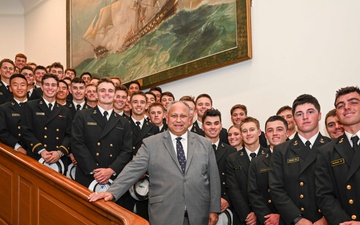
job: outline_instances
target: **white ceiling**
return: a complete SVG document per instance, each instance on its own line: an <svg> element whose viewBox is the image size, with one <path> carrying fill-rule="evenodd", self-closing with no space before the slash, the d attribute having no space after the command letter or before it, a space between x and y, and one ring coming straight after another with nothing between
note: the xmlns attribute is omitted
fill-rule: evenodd
<svg viewBox="0 0 360 225"><path fill-rule="evenodd" d="M17 14L15 15L24 14L28 12L38 5L48 0L0 0L0 15L12 15Z"/></svg>

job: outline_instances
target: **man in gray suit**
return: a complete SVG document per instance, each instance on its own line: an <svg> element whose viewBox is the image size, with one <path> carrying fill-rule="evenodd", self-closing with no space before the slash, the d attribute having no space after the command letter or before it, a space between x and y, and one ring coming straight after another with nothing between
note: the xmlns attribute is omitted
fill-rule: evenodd
<svg viewBox="0 0 360 225"><path fill-rule="evenodd" d="M185 224L196 225L210 224L215 225L218 219L217 213L221 212L220 203L220 181L214 152L212 148L211 142L200 136L187 130L190 123L189 117L190 113L188 105L184 102L174 102L169 105L167 121L168 125L168 131L155 135L143 140L143 144L137 154L118 176L107 192L89 194L89 201L92 202L101 199L108 201L117 199L123 194L147 171L150 178L149 205L149 217L151 225L181 225Z"/></svg>

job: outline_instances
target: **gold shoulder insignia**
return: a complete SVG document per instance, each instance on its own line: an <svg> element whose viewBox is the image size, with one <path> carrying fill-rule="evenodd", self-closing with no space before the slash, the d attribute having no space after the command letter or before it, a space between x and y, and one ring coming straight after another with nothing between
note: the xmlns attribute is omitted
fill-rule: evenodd
<svg viewBox="0 0 360 225"><path fill-rule="evenodd" d="M340 145L342 142L343 144L344 138L341 138L339 141Z"/></svg>
<svg viewBox="0 0 360 225"><path fill-rule="evenodd" d="M293 145L296 146L298 145L298 141L296 140L295 140Z"/></svg>
<svg viewBox="0 0 360 225"><path fill-rule="evenodd" d="M72 103L70 103L69 107L73 107Z"/></svg>
<svg viewBox="0 0 360 225"><path fill-rule="evenodd" d="M113 113L116 118L118 115L117 113Z"/></svg>
<svg viewBox="0 0 360 225"><path fill-rule="evenodd" d="M269 153L267 153L265 157L268 158L269 157Z"/></svg>
<svg viewBox="0 0 360 225"><path fill-rule="evenodd" d="M325 142L323 138L321 138L320 141L320 143L324 143Z"/></svg>
<svg viewBox="0 0 360 225"><path fill-rule="evenodd" d="M97 111L95 110L94 109L93 114L97 114Z"/></svg>
<svg viewBox="0 0 360 225"><path fill-rule="evenodd" d="M11 105L14 106L16 104L13 102L11 102Z"/></svg>
<svg viewBox="0 0 360 225"><path fill-rule="evenodd" d="M243 156L244 154L244 152L240 152L240 156Z"/></svg>
<svg viewBox="0 0 360 225"><path fill-rule="evenodd" d="M265 151L263 150L261 150L261 154L265 154Z"/></svg>
<svg viewBox="0 0 360 225"><path fill-rule="evenodd" d="M39 103L40 104L41 104L42 106L43 102L41 99Z"/></svg>

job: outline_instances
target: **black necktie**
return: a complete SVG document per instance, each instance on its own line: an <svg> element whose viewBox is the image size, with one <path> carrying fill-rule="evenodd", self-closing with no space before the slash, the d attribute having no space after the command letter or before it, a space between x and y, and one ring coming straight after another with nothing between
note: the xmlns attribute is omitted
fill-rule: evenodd
<svg viewBox="0 0 360 225"><path fill-rule="evenodd" d="M217 148L215 144L212 144L212 146L214 150L215 153L217 149Z"/></svg>
<svg viewBox="0 0 360 225"><path fill-rule="evenodd" d="M185 173L186 164L186 160L184 151L181 141L182 138L181 137L177 137L176 140L176 144L177 156L179 163L181 167L182 172Z"/></svg>
<svg viewBox="0 0 360 225"><path fill-rule="evenodd" d="M50 111L52 111L52 106L53 106L50 102L48 105Z"/></svg>
<svg viewBox="0 0 360 225"><path fill-rule="evenodd" d="M307 140L305 144L308 149L310 150L311 149L310 145L311 147L311 142Z"/></svg>
<svg viewBox="0 0 360 225"><path fill-rule="evenodd" d="M81 105L79 104L77 104L76 109L76 111L79 111L81 107Z"/></svg>
<svg viewBox="0 0 360 225"><path fill-rule="evenodd" d="M359 137L356 135L352 137L351 138L353 145L353 149L355 153L359 148L358 141L359 141Z"/></svg>
<svg viewBox="0 0 360 225"><path fill-rule="evenodd" d="M138 121L136 121L136 125L139 131L140 130L141 130L140 124L142 124Z"/></svg>
<svg viewBox="0 0 360 225"><path fill-rule="evenodd" d="M108 112L106 111L104 111L103 115L107 122L108 119L107 118Z"/></svg>
<svg viewBox="0 0 360 225"><path fill-rule="evenodd" d="M256 157L256 153L250 153L251 160Z"/></svg>

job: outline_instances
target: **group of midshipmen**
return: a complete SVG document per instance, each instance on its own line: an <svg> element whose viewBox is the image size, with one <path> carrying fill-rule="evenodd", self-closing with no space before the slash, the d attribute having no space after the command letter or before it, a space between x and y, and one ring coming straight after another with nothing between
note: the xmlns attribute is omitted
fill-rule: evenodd
<svg viewBox="0 0 360 225"><path fill-rule="evenodd" d="M234 105L230 111L233 124L228 130L222 127L221 113L213 107L212 98L207 94L202 94L196 97L184 96L177 101L171 92L162 92L161 87L152 87L147 93L142 92L139 82L133 81L124 86L118 77L96 78L87 72L77 78L75 69L64 69L60 63L54 63L48 67L28 63L25 54L17 54L14 61L4 58L0 63L0 141L17 151L48 165L62 163L58 171L65 175L69 164L76 166L75 180L87 188L94 181L103 185L112 183L128 164L145 152L146 146L142 146L143 140L160 133L168 132L171 137L178 132L176 114L170 114L184 106L178 103L183 102L189 113L189 121L184 132L199 134L201 142L211 144L218 175L212 179L219 183L219 209L210 210L209 224L216 224L219 213L232 213L234 225L277 224L360 224L360 88L353 86L341 88L337 91L334 104L335 108L326 115L325 124L330 138L323 136L319 131L319 122L321 118L320 104L314 96L307 94L300 95L293 102L292 107L286 106L279 109L276 115L269 117L262 133L258 119L247 116L247 107L241 104ZM155 224L165 223L152 214L154 201L136 198L125 190L116 200L118 204L149 220ZM182 222L173 224L186 224L197 225L189 210L191 203L184 207L184 218L171 218ZM152 182L152 163L149 158L145 169L136 176L136 181L149 175L150 185L155 186L155 176ZM186 167L181 167L189 156L186 150L185 154L177 152L179 161L175 161L185 174ZM174 149L190 148L190 142L179 144L174 138ZM107 196L94 197L95 193L88 199L96 200Z"/></svg>

